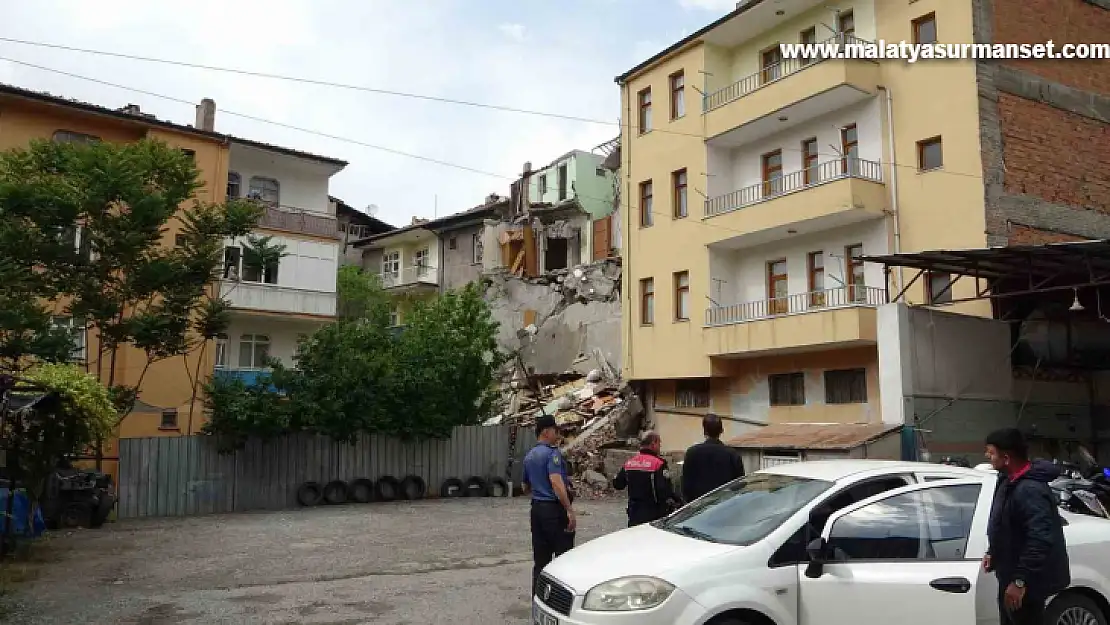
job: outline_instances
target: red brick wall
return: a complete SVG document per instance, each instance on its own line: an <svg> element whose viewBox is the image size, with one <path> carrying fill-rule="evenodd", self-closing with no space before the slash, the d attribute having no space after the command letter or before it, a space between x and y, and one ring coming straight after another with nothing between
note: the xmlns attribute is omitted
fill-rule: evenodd
<svg viewBox="0 0 1110 625"><path fill-rule="evenodd" d="M1061 110L1048 105L1005 93L999 93L999 120L1002 134L1005 169L1005 191L1010 194L1031 195L1052 203L1092 208L1110 214L1110 125Z"/></svg>
<svg viewBox="0 0 1110 625"><path fill-rule="evenodd" d="M1009 245L1042 245L1052 243L1077 242L1087 240L1086 238L1068 234L1043 230L1023 225L1011 224L1009 232Z"/></svg>
<svg viewBox="0 0 1110 625"><path fill-rule="evenodd" d="M1043 43L1051 39L1059 49L1063 43L1110 43L1110 11L1082 0L993 0L993 42L998 43ZM1110 95L1110 63L1106 60L1044 60L1035 59L1006 61L1008 65L1054 81L1088 91Z"/></svg>

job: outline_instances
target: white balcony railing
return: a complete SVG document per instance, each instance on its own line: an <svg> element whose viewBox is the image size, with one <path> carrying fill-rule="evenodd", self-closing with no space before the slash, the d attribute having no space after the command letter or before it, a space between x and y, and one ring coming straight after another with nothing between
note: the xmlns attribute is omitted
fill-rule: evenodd
<svg viewBox="0 0 1110 625"><path fill-rule="evenodd" d="M705 217L711 217L739 209L837 180L852 178L881 183L883 179L882 165L878 162L855 158L848 158L823 162L804 169L748 186L735 191L706 200L704 211Z"/></svg>
<svg viewBox="0 0 1110 625"><path fill-rule="evenodd" d="M860 285L834 288L806 293L794 294L783 297L710 308L706 310L706 326L729 325L751 321L801 313L849 307L877 307L886 303L886 290L881 288Z"/></svg>
<svg viewBox="0 0 1110 625"><path fill-rule="evenodd" d="M271 312L330 316L334 316L336 311L336 292L316 291L256 282L223 280L221 284L221 296L228 300L233 309L244 309Z"/></svg>
<svg viewBox="0 0 1110 625"><path fill-rule="evenodd" d="M438 285L438 268L431 266L407 266L394 271L387 271L379 274L382 284L384 288L391 288L418 284L422 284L434 286Z"/></svg>
<svg viewBox="0 0 1110 625"><path fill-rule="evenodd" d="M705 95L703 99L703 113L707 113L745 96L760 88L786 78L804 69L815 65L833 57L827 55L819 55L810 59L796 58L784 59L778 63L765 66L760 70L727 86ZM865 45L871 43L851 35L840 34L813 45L818 49L828 50L835 44L841 44L840 49L847 54L846 45Z"/></svg>

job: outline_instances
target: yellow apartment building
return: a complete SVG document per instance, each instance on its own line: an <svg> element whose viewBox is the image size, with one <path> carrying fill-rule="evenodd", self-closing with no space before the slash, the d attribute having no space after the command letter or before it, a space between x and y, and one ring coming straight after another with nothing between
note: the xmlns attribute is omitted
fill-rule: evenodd
<svg viewBox="0 0 1110 625"><path fill-rule="evenodd" d="M727 15L617 77L622 93L625 246L624 377L643 383L666 449L681 449L701 440L699 415L709 410L726 417L726 438L763 425L785 423L880 423L876 310L912 276L861 261L859 257L909 251L982 247L986 244L976 66L969 61L918 62L829 58L783 59L779 43L843 41L973 42L973 8L967 0L846 0L833 7L820 0L749 0ZM919 303L972 296L975 286L937 274L910 286L906 299ZM956 311L990 315L989 302L956 304Z"/></svg>

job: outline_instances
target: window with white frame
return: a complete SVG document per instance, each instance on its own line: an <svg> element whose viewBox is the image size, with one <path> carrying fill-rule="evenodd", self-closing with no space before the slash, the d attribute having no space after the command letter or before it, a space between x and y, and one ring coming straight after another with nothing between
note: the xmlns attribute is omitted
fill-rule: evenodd
<svg viewBox="0 0 1110 625"><path fill-rule="evenodd" d="M472 264L483 264L483 249L484 245L482 239L481 233L476 233L472 235Z"/></svg>
<svg viewBox="0 0 1110 625"><path fill-rule="evenodd" d="M240 336L238 366L242 369L261 369L267 367L270 356L270 336L259 334L245 334Z"/></svg>
<svg viewBox="0 0 1110 625"><path fill-rule="evenodd" d="M414 264L416 267L417 275L422 277L427 275L429 270L430 250L429 248L423 248L414 252Z"/></svg>
<svg viewBox="0 0 1110 625"><path fill-rule="evenodd" d="M250 179L248 195L249 198L260 200L269 204L276 205L280 204L280 186L278 181L271 178L255 176Z"/></svg>
<svg viewBox="0 0 1110 625"><path fill-rule="evenodd" d="M228 335L221 333L216 336L215 367L224 368L228 366Z"/></svg>
<svg viewBox="0 0 1110 625"><path fill-rule="evenodd" d="M241 195L242 180L240 174L236 172L228 172L227 193L227 197L230 199L235 198L239 198Z"/></svg>
<svg viewBox="0 0 1110 625"><path fill-rule="evenodd" d="M69 333L73 343L73 350L70 355L70 359L76 361L82 361L86 358L87 333L85 320L80 318L75 319L71 317L63 316L53 317L52 324L54 328L67 331Z"/></svg>
<svg viewBox="0 0 1110 625"><path fill-rule="evenodd" d="M396 305L390 308L389 315L389 324L392 328L400 325L400 316L399 309Z"/></svg>
<svg viewBox="0 0 1110 625"><path fill-rule="evenodd" d="M383 254L382 261L382 272L384 280L393 279L397 279L400 272L400 251L391 251Z"/></svg>

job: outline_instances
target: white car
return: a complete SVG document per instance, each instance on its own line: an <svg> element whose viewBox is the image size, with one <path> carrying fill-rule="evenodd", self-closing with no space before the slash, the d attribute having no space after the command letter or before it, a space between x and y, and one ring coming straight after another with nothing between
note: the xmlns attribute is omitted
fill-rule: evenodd
<svg viewBox="0 0 1110 625"><path fill-rule="evenodd" d="M998 624L998 583L981 568L996 476L980 470L935 464L872 460L834 460L789 464L761 470L715 490L656 523L623 530L585 543L556 559L544 569L533 600L532 619L536 625L842 625ZM1046 623L1065 625L1107 625L1110 608L1110 520L1062 512L1071 566L1072 587L1050 600Z"/></svg>

